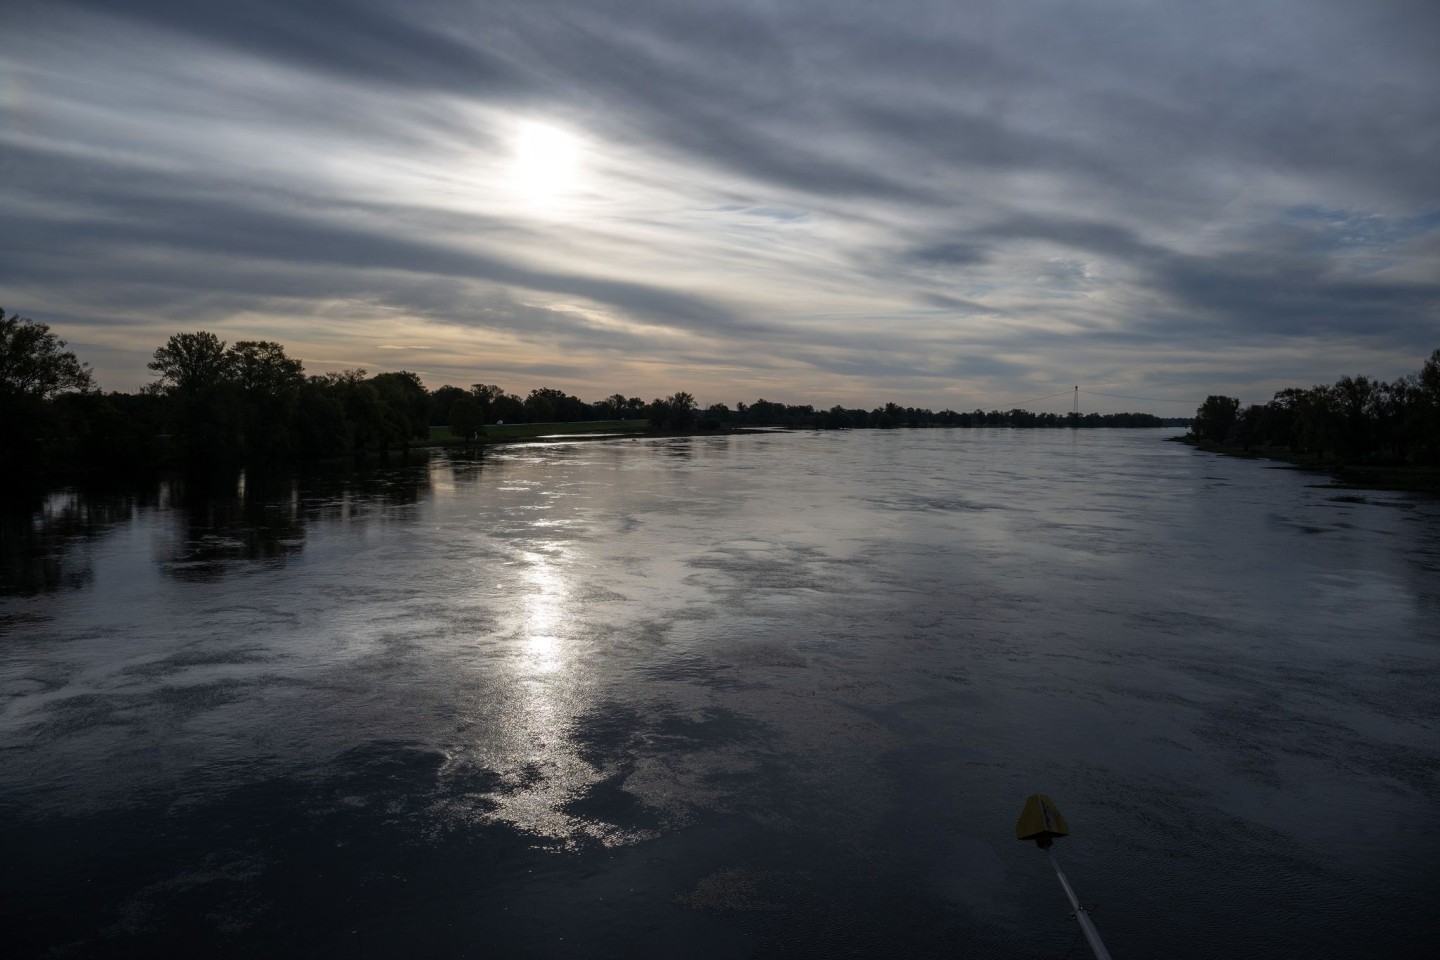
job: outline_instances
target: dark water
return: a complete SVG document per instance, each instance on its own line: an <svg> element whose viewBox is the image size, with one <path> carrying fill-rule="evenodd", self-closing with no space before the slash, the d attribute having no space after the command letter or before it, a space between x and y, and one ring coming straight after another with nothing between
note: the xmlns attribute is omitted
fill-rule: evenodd
<svg viewBox="0 0 1440 960"><path fill-rule="evenodd" d="M1086 950L1043 858L1011 833L1026 794L1044 790L1059 802L1075 833L1056 848L1115 956L1435 956L1440 871L1440 502L1315 488L1315 477L1194 453L1151 431L969 431L781 435L504 448L480 462L437 459L406 467L205 492L173 483L126 498L55 494L5 525L0 613L0 909L6 955L766 957L1080 957Z"/></svg>

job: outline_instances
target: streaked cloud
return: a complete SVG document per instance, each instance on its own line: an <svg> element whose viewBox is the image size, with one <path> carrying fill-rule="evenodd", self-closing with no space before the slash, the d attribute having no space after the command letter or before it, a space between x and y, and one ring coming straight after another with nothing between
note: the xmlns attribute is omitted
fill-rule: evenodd
<svg viewBox="0 0 1440 960"><path fill-rule="evenodd" d="M150 352L173 331L208 328L229 339L279 338L313 370L415 368L431 383L499 382L513 391L553 385L588 397L692 390L704 400L889 401L967 408L1080 383L1116 395L1187 398L1219 388L1261 400L1280 387L1363 372L1387 378L1413 370L1440 339L1440 8L1429 2L1220 2L1192 7L1154 2L893 3L421 2L258 0L241 4L55 1L0 8L9 54L0 74L0 303L54 324L111 388L134 389ZM543 155L532 178L515 177L516 153L565 149L564 182L547 187Z"/></svg>

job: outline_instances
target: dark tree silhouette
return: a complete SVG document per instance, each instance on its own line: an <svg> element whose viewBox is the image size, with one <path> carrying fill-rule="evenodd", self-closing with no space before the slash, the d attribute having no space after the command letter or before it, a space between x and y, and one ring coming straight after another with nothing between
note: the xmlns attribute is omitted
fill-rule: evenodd
<svg viewBox="0 0 1440 960"><path fill-rule="evenodd" d="M165 345L157 349L147 367L158 374L160 387L190 393L198 393L229 377L232 358L226 351L226 344L215 335L204 330L193 333L180 333L171 336Z"/></svg>
<svg viewBox="0 0 1440 960"><path fill-rule="evenodd" d="M1229 439L1236 426L1239 416L1240 399L1219 395L1210 395L1197 410L1191 429L1194 435L1207 442L1224 443Z"/></svg>
<svg viewBox="0 0 1440 960"><path fill-rule="evenodd" d="M67 343L51 333L48 325L14 314L6 315L4 309L0 307L0 395L45 400L67 390L85 391L93 388L93 378L88 365L81 363L73 352L65 349Z"/></svg>
<svg viewBox="0 0 1440 960"><path fill-rule="evenodd" d="M90 371L45 324L14 314L7 315L0 307L0 448L14 465L12 469L1 472L0 481L24 479L39 470L42 447L66 431L66 419L55 415L52 400L66 391L90 391L94 386Z"/></svg>
<svg viewBox="0 0 1440 960"><path fill-rule="evenodd" d="M484 426L483 411L480 405L473 397L463 396L455 401L451 406L448 424L450 430L453 435L468 442L478 434L483 433Z"/></svg>

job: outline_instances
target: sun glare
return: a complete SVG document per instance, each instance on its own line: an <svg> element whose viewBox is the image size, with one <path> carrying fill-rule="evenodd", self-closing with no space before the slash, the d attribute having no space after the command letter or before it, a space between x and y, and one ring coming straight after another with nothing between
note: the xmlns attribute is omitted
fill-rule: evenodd
<svg viewBox="0 0 1440 960"><path fill-rule="evenodd" d="M529 201L542 205L554 202L572 191L577 181L578 165L578 145L576 139L567 132L546 124L526 121L521 127L516 137L510 173L510 185L515 192Z"/></svg>

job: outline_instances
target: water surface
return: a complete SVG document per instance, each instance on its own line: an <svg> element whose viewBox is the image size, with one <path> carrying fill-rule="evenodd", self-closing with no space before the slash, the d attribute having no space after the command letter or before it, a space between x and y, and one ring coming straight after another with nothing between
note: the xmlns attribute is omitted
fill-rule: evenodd
<svg viewBox="0 0 1440 960"><path fill-rule="evenodd" d="M1056 848L1115 956L1430 956L1440 837L1440 504L1413 496L1328 490L1314 477L1161 442L1167 431L949 431L815 433L514 446L353 474L245 481L216 491L173 482L119 497L55 491L6 523L0 618L0 799L5 940L29 956L197 952L303 956L1065 956L1076 930L1044 859L1010 832L1027 793L1049 792L1075 831Z"/></svg>

